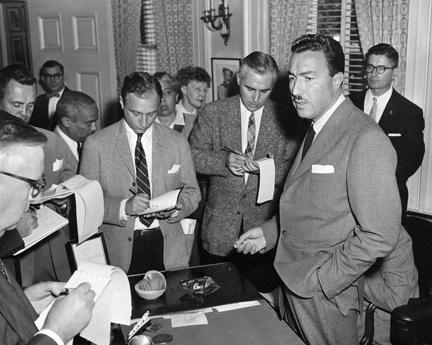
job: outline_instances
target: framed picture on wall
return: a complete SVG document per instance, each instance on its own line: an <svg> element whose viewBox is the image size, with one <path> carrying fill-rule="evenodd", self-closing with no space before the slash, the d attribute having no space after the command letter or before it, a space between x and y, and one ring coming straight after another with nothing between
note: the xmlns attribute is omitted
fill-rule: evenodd
<svg viewBox="0 0 432 345"><path fill-rule="evenodd" d="M212 84L213 100L223 99L227 97L230 85L237 73L239 69L240 65L240 59L236 58L212 58L211 60L212 76Z"/></svg>

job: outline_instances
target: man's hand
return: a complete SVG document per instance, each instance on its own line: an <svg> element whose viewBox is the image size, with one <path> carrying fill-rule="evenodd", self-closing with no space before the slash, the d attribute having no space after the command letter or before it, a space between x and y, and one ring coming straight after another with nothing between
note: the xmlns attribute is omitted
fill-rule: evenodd
<svg viewBox="0 0 432 345"><path fill-rule="evenodd" d="M226 166L234 175L239 176L243 176L244 172L245 160L247 159L245 155L240 153L227 152L226 154L225 163Z"/></svg>
<svg viewBox="0 0 432 345"><path fill-rule="evenodd" d="M150 199L148 195L144 193L140 193L138 194L133 196L126 201L125 208L125 213L130 216L139 216L149 207L149 203Z"/></svg>
<svg viewBox="0 0 432 345"><path fill-rule="evenodd" d="M68 343L71 339L85 328L91 320L95 294L90 288L90 284L86 283L82 283L68 295L64 297L58 297L52 307L48 314L43 328L51 330L57 334L65 343Z"/></svg>
<svg viewBox="0 0 432 345"><path fill-rule="evenodd" d="M257 163L249 158L245 160L244 172L250 173L253 174L259 174L259 168L258 163Z"/></svg>
<svg viewBox="0 0 432 345"><path fill-rule="evenodd" d="M54 300L57 295L58 297L63 289L64 289L65 283L61 282L42 282L29 286L23 291L37 313L39 314Z"/></svg>
<svg viewBox="0 0 432 345"><path fill-rule="evenodd" d="M31 234L34 229L38 227L36 212L32 210L27 210L21 217L18 222L16 226L16 228L19 234L22 238L27 236Z"/></svg>
<svg viewBox="0 0 432 345"><path fill-rule="evenodd" d="M181 204L177 203L175 207L175 208L172 209L167 211L162 211L146 215L143 217L155 217L159 219L162 219L167 220L168 223L174 223L178 221L177 215L178 217L179 210L181 210L182 206Z"/></svg>
<svg viewBox="0 0 432 345"><path fill-rule="evenodd" d="M247 253L254 254L260 252L266 247L266 241L263 232L262 228L257 227L249 230L241 235L234 243L234 247L238 253L249 254Z"/></svg>

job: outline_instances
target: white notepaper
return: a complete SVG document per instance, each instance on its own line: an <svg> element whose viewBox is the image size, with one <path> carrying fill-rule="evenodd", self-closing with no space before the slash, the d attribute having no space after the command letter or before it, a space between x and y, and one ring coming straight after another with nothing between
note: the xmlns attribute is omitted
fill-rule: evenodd
<svg viewBox="0 0 432 345"><path fill-rule="evenodd" d="M273 158L265 158L258 160L255 160L259 167L259 188L258 192L257 203L263 203L273 199L274 194L275 178L275 166Z"/></svg>
<svg viewBox="0 0 432 345"><path fill-rule="evenodd" d="M208 321L206 316L204 312L199 311L197 312L189 312L174 314L171 315L171 318L172 328L182 327L196 325L203 325L208 324Z"/></svg>
<svg viewBox="0 0 432 345"><path fill-rule="evenodd" d="M145 211L143 214L144 215L158 212L171 210L172 209L176 206L180 192L181 192L182 188L180 188L168 192L151 199L149 202L149 206Z"/></svg>

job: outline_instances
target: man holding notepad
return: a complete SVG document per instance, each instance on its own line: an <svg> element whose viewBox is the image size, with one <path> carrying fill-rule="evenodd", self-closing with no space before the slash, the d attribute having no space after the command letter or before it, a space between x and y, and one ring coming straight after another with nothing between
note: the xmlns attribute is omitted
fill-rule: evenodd
<svg viewBox="0 0 432 345"><path fill-rule="evenodd" d="M124 119L88 137L84 146L80 172L83 176L100 182L104 195L105 213L101 230L105 234L110 260L113 265L118 266L130 274L146 272L151 269L161 270L188 267L193 236L184 233L180 221L193 212L196 208L200 199L200 194L195 175L195 171L189 146L184 136L160 124L154 122L160 105L162 94L159 82L147 73L135 72L125 78L121 93L120 103L123 110ZM175 209L145 214L150 205L150 199L182 187Z"/></svg>

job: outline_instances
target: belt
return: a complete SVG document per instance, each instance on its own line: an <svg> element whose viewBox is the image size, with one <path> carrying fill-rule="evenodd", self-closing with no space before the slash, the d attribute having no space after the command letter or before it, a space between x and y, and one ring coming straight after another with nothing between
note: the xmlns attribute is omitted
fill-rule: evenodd
<svg viewBox="0 0 432 345"><path fill-rule="evenodd" d="M155 227L157 228L147 229L138 229L134 230L134 237L141 236L148 236L152 235L156 232L161 231L161 228L159 227Z"/></svg>

